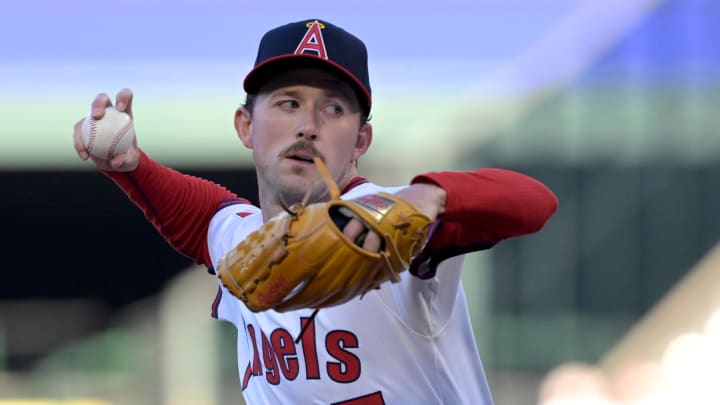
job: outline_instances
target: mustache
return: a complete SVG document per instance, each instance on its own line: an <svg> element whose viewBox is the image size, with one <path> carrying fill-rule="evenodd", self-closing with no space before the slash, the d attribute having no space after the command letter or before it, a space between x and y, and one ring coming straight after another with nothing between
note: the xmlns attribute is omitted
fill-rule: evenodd
<svg viewBox="0 0 720 405"><path fill-rule="evenodd" d="M280 157L286 157L295 154L308 154L314 157L318 157L324 161L326 160L323 155L319 151L310 141L304 140L299 140L294 143L285 149L280 153Z"/></svg>

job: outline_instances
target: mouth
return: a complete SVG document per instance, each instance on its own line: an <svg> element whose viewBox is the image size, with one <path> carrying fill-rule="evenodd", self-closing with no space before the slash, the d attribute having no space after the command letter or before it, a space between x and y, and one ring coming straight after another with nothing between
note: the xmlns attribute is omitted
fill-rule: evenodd
<svg viewBox="0 0 720 405"><path fill-rule="evenodd" d="M297 162L304 163L314 164L314 156L309 154L300 154L295 153L284 156L286 157L284 158L289 159Z"/></svg>

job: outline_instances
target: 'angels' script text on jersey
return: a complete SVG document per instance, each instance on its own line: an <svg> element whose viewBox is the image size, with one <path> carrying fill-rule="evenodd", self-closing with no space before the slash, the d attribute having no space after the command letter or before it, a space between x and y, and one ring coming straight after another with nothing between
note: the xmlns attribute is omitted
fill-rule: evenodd
<svg viewBox="0 0 720 405"><path fill-rule="evenodd" d="M319 364L317 353L318 348L315 332L314 320L307 326L297 346L293 337L287 330L280 328L273 330L268 337L261 329L259 335L252 324L248 324L246 331L253 345L253 359L247 366L243 378L242 387L244 391L252 377L264 376L268 383L275 385L279 384L282 378L289 380L295 380L301 373L300 367L304 366L304 374L306 379L321 379L323 372L326 377L337 383L349 383L358 379L361 371L361 363L359 358L347 349L358 348L359 343L356 335L346 330L335 330L328 332L324 339L324 348L335 361L329 361L324 364ZM301 329L308 322L308 318L301 318ZM301 355L304 360L304 365L301 360Z"/></svg>

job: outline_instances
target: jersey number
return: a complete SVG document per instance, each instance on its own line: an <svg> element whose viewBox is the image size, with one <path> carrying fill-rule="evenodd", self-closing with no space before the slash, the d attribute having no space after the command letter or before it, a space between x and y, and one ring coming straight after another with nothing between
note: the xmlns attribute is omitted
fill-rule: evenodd
<svg viewBox="0 0 720 405"><path fill-rule="evenodd" d="M331 405L386 405L384 400L381 391L373 393L339 402L334 403Z"/></svg>

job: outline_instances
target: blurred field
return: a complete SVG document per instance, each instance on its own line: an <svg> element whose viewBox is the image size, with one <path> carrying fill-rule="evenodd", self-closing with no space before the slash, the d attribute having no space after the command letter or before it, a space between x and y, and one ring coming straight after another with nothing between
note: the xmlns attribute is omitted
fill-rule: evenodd
<svg viewBox="0 0 720 405"><path fill-rule="evenodd" d="M402 5L322 2L317 4L324 16L368 39L373 86L375 142L360 168L365 177L382 184L400 184L422 171L498 166L522 171L546 183L560 197L560 210L540 234L504 242L491 251L471 255L463 279L472 313L477 341L497 405L537 404L545 383L560 381L560 388L605 388L596 371L620 351L660 308L679 311L676 320L653 324L665 339L654 347L659 354L676 333L683 337L682 320L710 322L714 300L696 314L692 289L683 299L666 300L719 242L720 170L720 47L720 5L712 0L560 0L535 4L518 0ZM0 137L0 173L4 277L0 287L0 404L202 404L241 403L234 329L209 317L216 280L169 248L112 184L75 157L70 140L73 123L86 114L93 95L131 86L136 92L135 114L140 146L162 163L212 179L252 199L257 198L250 154L237 140L232 125L233 110L242 102L241 80L253 60L257 37L274 24L306 17L307 10L291 3L246 6L243 2L126 2L121 11L107 12L110 5L76 0L63 2L35 1L0 4ZM637 377L659 372L657 368L636 364ZM717 280L707 279L699 285L717 295ZM692 335L689 347L703 347L705 340ZM689 382L702 381L685 362ZM87 18L102 10L108 17L101 22ZM703 271L718 274L718 265L713 260ZM131 24L124 38L117 32Z"/></svg>

